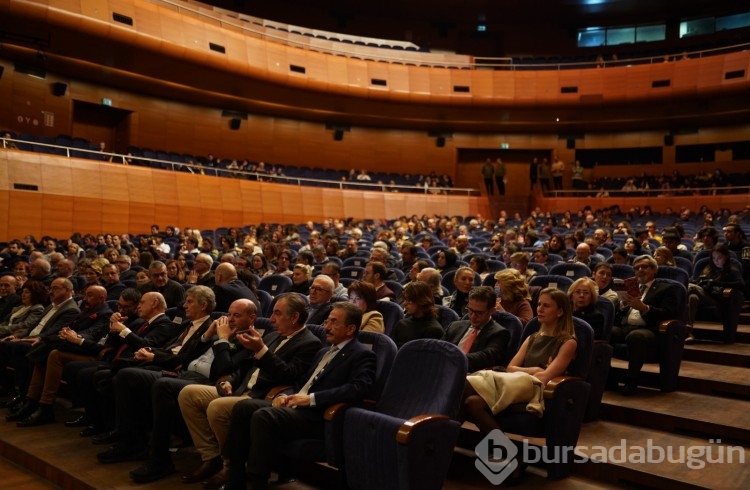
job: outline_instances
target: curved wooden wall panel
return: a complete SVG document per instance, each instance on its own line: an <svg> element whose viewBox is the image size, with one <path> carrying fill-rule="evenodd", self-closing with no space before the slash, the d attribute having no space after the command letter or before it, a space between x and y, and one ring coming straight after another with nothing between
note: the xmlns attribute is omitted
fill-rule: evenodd
<svg viewBox="0 0 750 490"><path fill-rule="evenodd" d="M0 220L0 239L22 237L26 234L65 237L76 231L87 232L146 232L153 223L206 228L243 225L262 222L295 223L332 217L345 217L381 219L416 214L464 215L489 214L488 204L484 199L473 197L371 192L288 185L200 175L66 158L28 152L0 150L0 203L7 203L7 211ZM13 189L14 183L37 186L37 191Z"/></svg>

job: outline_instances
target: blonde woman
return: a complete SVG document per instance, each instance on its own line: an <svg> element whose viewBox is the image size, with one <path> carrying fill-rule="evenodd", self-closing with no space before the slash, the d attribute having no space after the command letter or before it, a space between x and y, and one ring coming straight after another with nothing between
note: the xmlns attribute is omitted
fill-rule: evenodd
<svg viewBox="0 0 750 490"><path fill-rule="evenodd" d="M494 276L496 281L495 288L495 293L497 297L496 306L496 311L505 311L518 317L524 327L534 315L530 302L531 297L528 286L522 274L516 269L509 268L498 272Z"/></svg>

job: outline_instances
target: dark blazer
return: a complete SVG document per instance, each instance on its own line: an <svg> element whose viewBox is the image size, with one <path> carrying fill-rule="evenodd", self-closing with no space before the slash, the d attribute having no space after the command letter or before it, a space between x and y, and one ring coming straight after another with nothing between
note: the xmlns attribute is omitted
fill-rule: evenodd
<svg viewBox="0 0 750 490"><path fill-rule="evenodd" d="M307 328L303 328L277 351L273 352L282 339L278 332L273 331L264 336L264 342L269 348L268 352L257 361L249 350L250 356L241 362L238 368L227 381L231 382L233 395L238 396L244 392L251 377L256 368L260 370L259 376L250 394L251 398L260 399L264 398L268 391L275 386L290 385L294 384L309 368L315 355L322 348L321 340Z"/></svg>
<svg viewBox="0 0 750 490"><path fill-rule="evenodd" d="M0 298L0 322L5 322L12 312L13 309L21 304L21 298L18 293L14 293L5 297Z"/></svg>
<svg viewBox="0 0 750 490"><path fill-rule="evenodd" d="M203 342L201 338L208 328L213 320L210 315L182 347L176 355L168 348L179 340L179 335L170 342L167 343L167 347L154 350L155 357L151 364L157 365L167 370L175 370L187 367L188 364L200 356L213 345L213 341ZM180 334L192 325L192 320L186 320L180 329Z"/></svg>
<svg viewBox="0 0 750 490"><path fill-rule="evenodd" d="M325 320L327 319L329 314L332 309L332 302L329 302L319 307L316 311L310 313L310 315L305 323L308 324L322 325Z"/></svg>
<svg viewBox="0 0 750 490"><path fill-rule="evenodd" d="M258 312L262 309L257 297L247 285L238 278L228 283L215 285L213 288L215 294L216 302L215 311L222 312L228 312L230 304L238 299L249 299L255 304Z"/></svg>
<svg viewBox="0 0 750 490"><path fill-rule="evenodd" d="M123 290L127 288L125 284L120 281L116 283L110 284L104 286L107 292L107 301L118 301L119 297Z"/></svg>
<svg viewBox="0 0 750 490"><path fill-rule="evenodd" d="M151 281L138 287L138 290L143 294L150 292L158 292L163 295L167 303L168 308L182 306L185 300L185 291L179 283L173 280L169 279L164 288L160 290L156 289Z"/></svg>
<svg viewBox="0 0 750 490"><path fill-rule="evenodd" d="M108 329L110 316L113 312L106 303L95 309L89 309L81 312L66 325L84 339L94 342L98 342ZM26 357L33 362L44 362L51 351L55 349L62 350L67 352L86 353L81 346L62 340L56 336L53 338L48 338L32 347Z"/></svg>
<svg viewBox="0 0 750 490"><path fill-rule="evenodd" d="M492 319L480 330L467 356L469 373L483 369L487 369L504 364L510 336L509 331ZM450 323L442 339L451 343L457 345L470 327L470 323L467 319Z"/></svg>
<svg viewBox="0 0 750 490"><path fill-rule="evenodd" d="M605 328L603 314L596 308L596 303L592 303L587 307L582 310L574 311L572 315L587 322L593 328L595 335L594 339L601 339Z"/></svg>
<svg viewBox="0 0 750 490"><path fill-rule="evenodd" d="M210 272L206 273L203 277L198 278L197 283L195 284L206 286L211 288L215 286L215 279L214 272L208 271Z"/></svg>
<svg viewBox="0 0 750 490"><path fill-rule="evenodd" d="M46 323L40 335L43 340L55 338L62 327L69 324L80 312L79 308L71 298L62 304L60 308ZM18 337L27 337L39 323L32 325L24 332L18 335ZM52 309L52 304L45 308L40 320Z"/></svg>
<svg viewBox="0 0 750 490"><path fill-rule="evenodd" d="M361 400L368 395L375 381L376 357L374 352L356 339L353 339L332 359L327 367L318 375L317 379L310 388L309 393L314 394L316 406L311 409L316 412L323 412L327 407L336 403L352 403ZM318 351L307 373L297 381L294 392L298 392L312 376L314 371L322 357L332 347L326 347Z"/></svg>
<svg viewBox="0 0 750 490"><path fill-rule="evenodd" d="M649 311L642 317L646 323L645 327L657 333L659 326L662 321L672 319L678 319L683 317L683 312L678 310L686 305L680 303L679 286L667 282L657 278L647 292L643 300L644 303L649 306ZM626 307L621 310L617 324L622 325L626 324L631 308Z"/></svg>

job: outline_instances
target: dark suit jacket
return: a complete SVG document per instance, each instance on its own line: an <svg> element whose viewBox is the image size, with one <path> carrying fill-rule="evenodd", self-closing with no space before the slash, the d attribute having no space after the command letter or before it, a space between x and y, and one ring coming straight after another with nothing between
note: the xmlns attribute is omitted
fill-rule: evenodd
<svg viewBox="0 0 750 490"><path fill-rule="evenodd" d="M201 339L213 320L209 316L182 347L175 356L168 347L179 339L179 335L171 342L167 343L167 347L154 350L155 357L151 364L157 365L163 369L170 370L176 370L182 368L186 368L189 363L197 358L212 346L213 341L203 342ZM186 320L181 326L180 333L191 326L193 320Z"/></svg>
<svg viewBox="0 0 750 490"><path fill-rule="evenodd" d="M210 272L206 273L203 277L198 278L197 283L197 285L201 285L213 288L215 284L215 279L214 272L208 271Z"/></svg>
<svg viewBox="0 0 750 490"><path fill-rule="evenodd" d="M170 279L162 290L157 290L151 281L138 287L138 290L143 294L150 292L160 292L164 297L167 303L168 308L182 306L185 300L185 292L182 286L177 282Z"/></svg>
<svg viewBox="0 0 750 490"><path fill-rule="evenodd" d="M98 342L108 329L110 317L113 313L106 303L97 308L82 311L66 325L75 332L87 341ZM56 349L68 352L87 353L78 345L62 340L56 336L52 338L47 338L33 347L27 355L27 358L33 362L45 362L47 357L52 350Z"/></svg>
<svg viewBox="0 0 750 490"><path fill-rule="evenodd" d="M103 355L103 359L109 361L114 357L119 349L123 344L127 345L120 356L121 359L132 359L136 351L144 347L160 348L164 346L167 342L175 337L178 333L178 327L164 314L157 317L148 325L144 331L138 334L137 331L144 322L144 320L137 318L125 325L132 331L123 339L119 334L109 334L102 347L95 343L84 341L84 348L89 352L108 349L108 352Z"/></svg>
<svg viewBox="0 0 750 490"><path fill-rule="evenodd" d="M314 394L316 406L312 410L322 413L327 407L336 403L351 403L362 400L370 391L375 380L376 364L376 356L372 350L354 338L332 359L327 367L319 374L317 379L310 388L309 393ZM294 392L298 392L307 382L311 378L316 367L322 357L331 347L325 347L317 353L307 373L297 381Z"/></svg>
<svg viewBox="0 0 750 490"><path fill-rule="evenodd" d="M117 301L119 297L123 290L127 288L125 284L120 281L116 283L104 286L107 292L107 300L110 301L110 300Z"/></svg>
<svg viewBox="0 0 750 490"><path fill-rule="evenodd" d="M269 332L264 338L264 342L269 348L268 352L257 361L251 351L249 357L241 362L238 369L233 373L229 380L232 386L233 395L240 395L246 390L249 380L256 368L260 370L259 376L250 394L251 398L262 399L272 387L294 384L309 368L315 355L322 346L320 339L305 327L277 351L273 352L276 347L281 341L280 335L275 331Z"/></svg>
<svg viewBox="0 0 750 490"><path fill-rule="evenodd" d="M261 307L257 297L245 283L238 279L228 283L215 285L213 289L216 299L216 304L215 311L222 312L228 312L230 304L238 299L250 299L256 306L258 312L260 312Z"/></svg>
<svg viewBox="0 0 750 490"><path fill-rule="evenodd" d="M667 282L657 278L647 292L643 300L644 303L649 306L649 310L646 314L642 316L646 323L645 327L657 333L661 322L666 320L683 318L684 314L680 309L686 306L684 302L680 302L679 286ZM631 308L625 306L620 312L617 324L622 325L626 324Z"/></svg>
<svg viewBox="0 0 750 490"><path fill-rule="evenodd" d="M55 338L62 327L70 323L80 312L80 311L73 298L63 303L60 308L46 323L40 335L43 340ZM29 335L38 324L38 323L29 327L26 331L21 333L18 337L25 337ZM45 308L41 318L47 315L52 306L51 304Z"/></svg>
<svg viewBox="0 0 750 490"><path fill-rule="evenodd" d="M505 361L510 335L509 331L493 320L481 329L467 355L469 373L484 369L489 369L494 366L503 365ZM443 337L444 340L457 345L470 327L470 323L467 319L450 323Z"/></svg>
<svg viewBox="0 0 750 490"><path fill-rule="evenodd" d="M319 307L316 311L310 313L310 315L305 323L307 324L322 325L325 320L327 319L329 314L332 309L332 302L329 302Z"/></svg>
<svg viewBox="0 0 750 490"><path fill-rule="evenodd" d="M21 304L21 299L19 293L15 293L4 297L0 299L0 322L5 322L12 312L13 309Z"/></svg>

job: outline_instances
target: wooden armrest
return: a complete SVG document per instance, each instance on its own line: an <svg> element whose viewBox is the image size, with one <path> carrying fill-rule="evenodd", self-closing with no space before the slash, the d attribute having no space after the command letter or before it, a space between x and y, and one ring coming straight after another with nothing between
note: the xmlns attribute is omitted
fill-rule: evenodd
<svg viewBox="0 0 750 490"><path fill-rule="evenodd" d="M670 326L677 325L681 324L682 322L678 320L674 319L670 320L666 320L660 323L659 328L659 333L664 334Z"/></svg>
<svg viewBox="0 0 750 490"><path fill-rule="evenodd" d="M349 406L345 403L337 403L330 406L325 410L324 415L324 420L328 421L332 421L342 412Z"/></svg>
<svg viewBox="0 0 750 490"><path fill-rule="evenodd" d="M594 339L593 342L595 344L609 344L611 343L607 340L601 339Z"/></svg>
<svg viewBox="0 0 750 490"><path fill-rule="evenodd" d="M729 298L731 295L733 291L733 288L723 288L722 291L722 297L725 298Z"/></svg>
<svg viewBox="0 0 750 490"><path fill-rule="evenodd" d="M449 420L448 416L437 414L424 414L413 417L402 424L399 429L396 436L396 441L401 444L408 444L412 431L416 429L416 427L422 425L432 422Z"/></svg>
<svg viewBox="0 0 750 490"><path fill-rule="evenodd" d="M271 400L284 391L291 388L291 386L278 386L273 388L267 393L267 394L265 398L267 400Z"/></svg>
<svg viewBox="0 0 750 490"><path fill-rule="evenodd" d="M113 347L109 347L101 349L97 355L97 360L103 360L104 356L109 352L113 350Z"/></svg>
<svg viewBox="0 0 750 490"><path fill-rule="evenodd" d="M565 375L563 376L559 376L552 379L548 382L544 389L544 398L549 399L554 398L556 391L557 387L567 382L577 380L582 380L583 378L575 376L569 376Z"/></svg>

